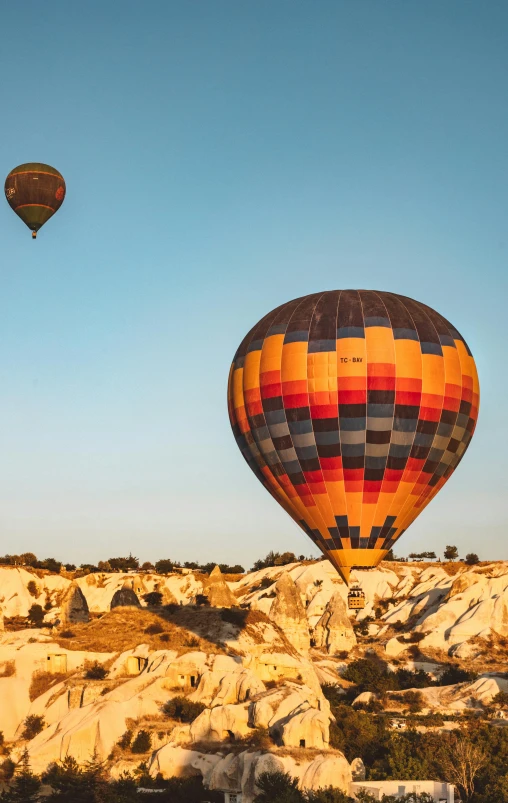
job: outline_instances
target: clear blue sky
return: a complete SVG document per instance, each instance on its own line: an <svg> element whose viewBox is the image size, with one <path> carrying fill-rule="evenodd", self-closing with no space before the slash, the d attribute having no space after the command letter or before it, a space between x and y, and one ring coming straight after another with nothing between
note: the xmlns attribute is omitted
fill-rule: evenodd
<svg viewBox="0 0 508 803"><path fill-rule="evenodd" d="M20 162L43 161L60 168L68 183L66 203L35 241L5 203L0 209L1 262L0 335L0 553L31 551L81 563L132 551L139 557L251 562L272 548L310 554L310 542L257 482L242 459L230 431L225 400L229 363L242 336L267 310L294 297L324 289L357 287L396 291L429 304L450 319L468 340L478 363L482 392L479 424L471 446L457 473L399 543L398 554L454 543L485 558L508 558L506 484L508 444L505 409L508 389L506 345L508 233L508 6L506 2L373 0L210 0L206 2L28 2L2 4L0 163L4 174Z"/></svg>

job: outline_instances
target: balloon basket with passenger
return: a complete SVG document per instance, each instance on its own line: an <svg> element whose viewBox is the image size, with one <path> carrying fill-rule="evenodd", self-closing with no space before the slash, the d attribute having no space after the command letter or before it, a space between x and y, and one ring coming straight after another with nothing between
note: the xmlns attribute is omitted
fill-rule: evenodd
<svg viewBox="0 0 508 803"><path fill-rule="evenodd" d="M356 583L350 587L347 598L348 604L348 609L353 610L360 610L365 608L366 603L365 594L358 583Z"/></svg>

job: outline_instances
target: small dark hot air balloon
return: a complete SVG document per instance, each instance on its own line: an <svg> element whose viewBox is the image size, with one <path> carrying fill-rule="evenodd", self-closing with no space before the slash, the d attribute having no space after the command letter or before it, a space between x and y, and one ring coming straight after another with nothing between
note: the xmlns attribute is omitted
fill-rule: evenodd
<svg viewBox="0 0 508 803"><path fill-rule="evenodd" d="M293 300L275 309L254 326L241 343L231 367L228 394L230 420L238 446L258 479L328 558L348 584L351 568L374 568L451 476L470 443L478 416L479 386L474 359L464 339L448 321L427 305L390 292L345 290L319 293ZM363 607L365 600L351 591L350 607Z"/></svg>
<svg viewBox="0 0 508 803"><path fill-rule="evenodd" d="M54 214L61 206L65 197L66 189L65 182L62 175L54 168L48 165L40 163L27 163L17 167L10 172L5 182L5 195L10 206L32 232L32 238L35 239L39 230Z"/></svg>

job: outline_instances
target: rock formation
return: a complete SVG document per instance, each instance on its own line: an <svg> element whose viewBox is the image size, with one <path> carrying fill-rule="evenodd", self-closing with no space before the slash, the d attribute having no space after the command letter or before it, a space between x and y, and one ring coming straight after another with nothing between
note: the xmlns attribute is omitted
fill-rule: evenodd
<svg viewBox="0 0 508 803"><path fill-rule="evenodd" d="M119 607L140 607L140 602L135 592L130 588L121 588L115 592L111 601L110 608L112 610Z"/></svg>
<svg viewBox="0 0 508 803"><path fill-rule="evenodd" d="M215 566L208 578L208 585L205 592L211 606L225 608L230 608L238 605L238 601L227 585L220 570L219 566Z"/></svg>
<svg viewBox="0 0 508 803"><path fill-rule="evenodd" d="M77 583L73 582L68 588L63 597L61 602L60 621L63 625L67 624L86 623L90 621L88 605L84 595Z"/></svg>
<svg viewBox="0 0 508 803"><path fill-rule="evenodd" d="M362 759L358 757L353 760L351 764L352 780L355 781L364 781L366 778L366 770L365 765Z"/></svg>
<svg viewBox="0 0 508 803"><path fill-rule="evenodd" d="M263 753L247 751L217 755L206 754L168 744L153 754L149 769L151 775L155 777L159 772L165 777L188 775L197 770L202 776L205 785L212 790L241 792L243 803L252 803L259 791L255 781L265 772L287 772L298 779L300 788L306 790L315 790L332 786L348 793L352 777L351 769L343 754L336 752L331 755L318 755L313 758L294 758L290 755L267 752Z"/></svg>
<svg viewBox="0 0 508 803"><path fill-rule="evenodd" d="M326 712L310 708L295 714L285 723L281 726L281 742L286 747L293 747L312 748L322 750L328 749L329 739L329 716Z"/></svg>
<svg viewBox="0 0 508 803"><path fill-rule="evenodd" d="M276 596L270 610L270 618L279 626L295 649L301 652L306 652L310 647L310 642L308 624L306 614L297 588L289 573L283 572L275 585Z"/></svg>
<svg viewBox="0 0 508 803"><path fill-rule="evenodd" d="M67 755L84 764L94 751L111 774L133 770L140 763L127 753L114 767L108 757L133 720L152 733L152 755L145 757L154 776L160 771L166 776L200 773L207 787L243 793L243 803L252 803L257 793L256 781L263 771L279 769L296 777L302 790L333 785L348 793L351 777L360 782L366 770L358 758L349 766L341 752L329 748L330 707L320 685L334 684L338 695L351 685L341 676L353 656L339 660L336 656L356 643L345 606L347 590L328 561L304 562L284 567L268 567L227 584L217 568L209 578L197 574L139 575L102 572L81 577L73 584L66 576L46 573L28 588L35 575L17 567L0 567L0 603L8 629L0 634L0 726L17 762L26 743L21 738L27 715L43 716L46 727L28 745L32 769L38 774ZM506 668L508 625L508 561L473 567L438 565L387 564L369 572L356 572L368 599L366 609L353 614L359 622L374 614L368 639L361 638L353 655L357 658L384 647L386 658L399 656L393 667L422 668L436 679L450 663L479 672L476 680L419 689L425 711L454 714L473 712L483 719L497 694L508 691ZM47 615L71 624L87 620L87 609L98 614L119 606L131 606L130 615L98 617L91 627L82 627L73 642L46 629L11 630L10 618L26 616L31 605L50 599L53 606ZM171 697L181 696L207 707L188 725L161 721L161 708ZM179 603L164 620L138 604L137 591L158 592ZM213 606L243 605L246 618L191 604L200 593L208 594ZM97 662L108 667L108 677L99 682L84 676L83 667ZM389 693L389 710L407 711L406 691ZM116 625L128 619L130 632L116 652ZM358 696L352 705L373 701L372 691ZM204 753L197 749L197 741L213 742L214 748ZM316 650L309 650L308 627L312 629ZM160 621L162 632L148 626ZM266 739L266 728L274 741Z"/></svg>
<svg viewBox="0 0 508 803"><path fill-rule="evenodd" d="M314 630L314 642L316 647L325 648L329 654L333 655L343 651L349 651L356 645L357 641L354 631L348 616L346 606L340 593L336 591L327 604L324 612L317 624Z"/></svg>

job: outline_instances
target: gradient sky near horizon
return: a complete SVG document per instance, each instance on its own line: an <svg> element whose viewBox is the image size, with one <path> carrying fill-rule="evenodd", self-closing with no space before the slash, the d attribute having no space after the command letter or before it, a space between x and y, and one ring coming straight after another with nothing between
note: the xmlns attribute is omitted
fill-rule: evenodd
<svg viewBox="0 0 508 803"><path fill-rule="evenodd" d="M44 161L60 169L68 182L66 202L33 243L29 232L4 202L0 209L1 264L0 331L0 554L28 551L81 564L133 551L141 560L172 559L250 563L271 549L318 555L307 538L259 484L242 459L230 431L225 403L229 363L244 334L270 309L294 297L330 288L369 288L394 291L427 303L451 320L468 341L478 365L483 398L475 437L456 474L395 547L398 555L457 544L462 555L474 550L483 559L506 559L508 525L506 400L508 393L506 345L508 233L508 6L504 0L428 0L421 2L366 0L232 0L69 3L55 0L44 5L32 1L2 4L0 173L26 161Z"/></svg>

